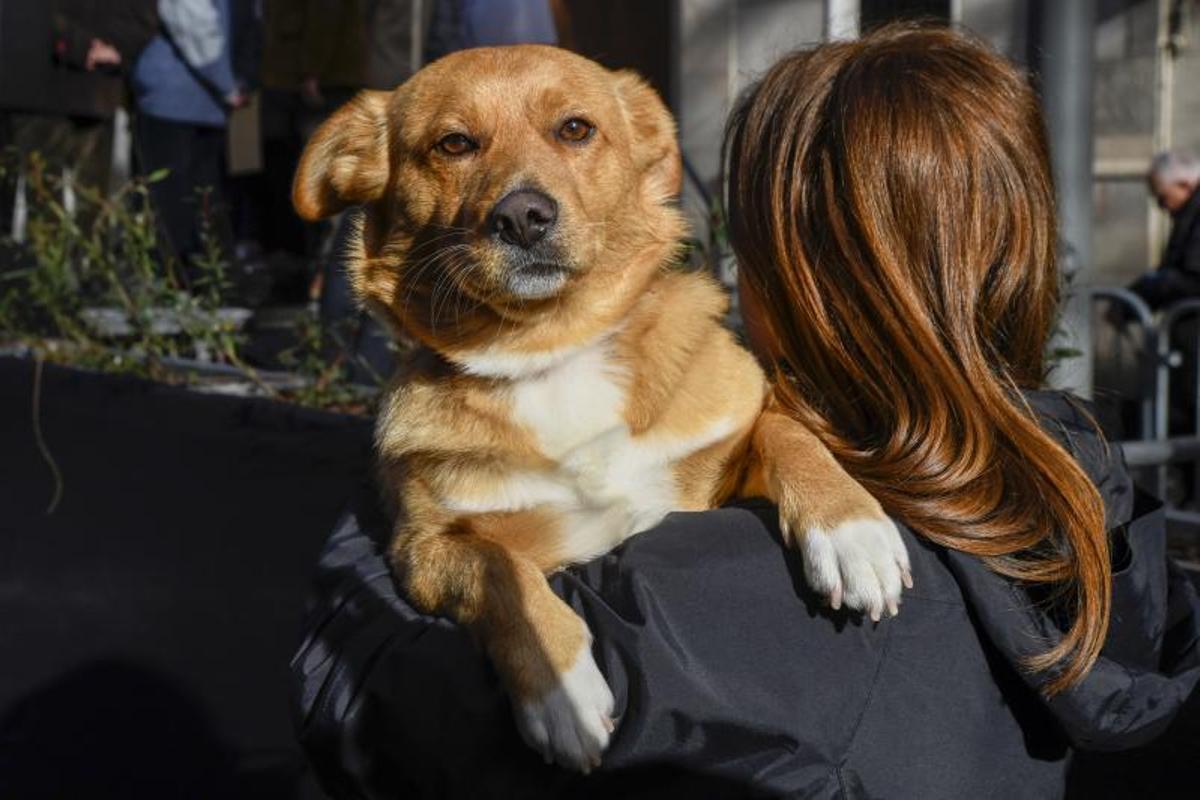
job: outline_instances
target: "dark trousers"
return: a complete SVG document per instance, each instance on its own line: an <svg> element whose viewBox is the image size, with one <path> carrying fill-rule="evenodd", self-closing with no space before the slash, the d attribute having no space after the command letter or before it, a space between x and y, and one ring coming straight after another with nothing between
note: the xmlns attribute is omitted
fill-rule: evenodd
<svg viewBox="0 0 1200 800"><path fill-rule="evenodd" d="M264 163L259 230L263 247L268 252L279 250L307 258L315 256L327 231L327 227L306 223L298 218L291 205L291 185L304 146L317 127L334 111L354 96L353 90L334 87L322 87L325 103L319 107L310 106L303 101L298 92L266 89L262 93L261 117Z"/></svg>
<svg viewBox="0 0 1200 800"><path fill-rule="evenodd" d="M338 357L344 360L349 378L352 382L367 385L376 385L386 382L394 369L395 359L390 333L360 307L353 297L346 269L345 253L349 252L355 217L360 212L356 210L343 213L339 219L332 251L323 262L324 280L319 306L320 320L326 336L327 355L331 360Z"/></svg>
<svg viewBox="0 0 1200 800"><path fill-rule="evenodd" d="M134 139L138 170L144 177L166 170L165 176L150 185L150 193L166 245L179 260L184 276L194 276L191 261L204 250L203 231L206 223L227 258L232 252L232 231L224 198L226 129L173 121L139 113L135 120Z"/></svg>

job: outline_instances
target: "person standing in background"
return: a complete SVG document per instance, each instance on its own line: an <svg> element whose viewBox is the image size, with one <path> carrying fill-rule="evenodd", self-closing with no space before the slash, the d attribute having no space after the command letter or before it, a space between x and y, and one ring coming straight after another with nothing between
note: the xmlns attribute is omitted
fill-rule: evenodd
<svg viewBox="0 0 1200 800"><path fill-rule="evenodd" d="M366 84L367 34L364 0L263 0L265 38L263 51L261 124L265 173L260 197L264 212L259 227L263 248L268 254L285 255L301 262L307 276L321 243L321 228L304 224L292 211L290 203L291 180L305 141L325 117L351 97Z"/></svg>
<svg viewBox="0 0 1200 800"><path fill-rule="evenodd" d="M1127 287L1143 299L1151 310L1158 311L1184 300L1200 297L1200 160L1187 152L1165 151L1154 156L1147 174L1147 187L1159 207L1171 217L1170 234L1158 267L1144 274ZM1184 318L1170 333L1170 349L1182 355L1182 362L1175 369L1169 385L1169 402L1168 433L1175 435L1192 434L1196 429L1196 399L1194 394L1199 366L1196 342L1198 321ZM1179 506L1200 499L1189 495L1189 487L1195 486L1194 465L1173 465L1168 471L1167 494ZM1129 321L1127 313L1115 306L1109 313L1109 320L1120 327Z"/></svg>
<svg viewBox="0 0 1200 800"><path fill-rule="evenodd" d="M558 44L559 34L556 28L554 10L550 0L433 0L434 8L426 48L426 64L457 50L475 47L520 44Z"/></svg>
<svg viewBox="0 0 1200 800"><path fill-rule="evenodd" d="M1200 180L1200 161L1190 154L1181 152L1162 152L1153 158L1147 177L1148 188L1160 208L1171 216L1172 222L1169 239L1157 270L1145 274L1130 286L1130 290L1144 299L1151 308L1156 310L1179 300L1200 296Z"/></svg>
<svg viewBox="0 0 1200 800"><path fill-rule="evenodd" d="M0 148L10 149L22 157L38 151L53 169L62 169L77 184L107 192L113 153L113 116L123 101L124 77L157 29L156 0L53 0L49 2L19 2L0 0ZM0 229L7 231L12 221L16 183L10 180L0 187Z"/></svg>
<svg viewBox="0 0 1200 800"><path fill-rule="evenodd" d="M222 205L227 121L230 111L246 103L253 73L246 63L252 61L254 1L250 0L158 0L161 30L143 51L133 70L132 87L136 113L134 139L139 171L145 176L166 170L165 177L151 185L151 192L168 244L188 274L188 261L203 248L201 222L206 219L226 254L232 252L231 232Z"/></svg>
<svg viewBox="0 0 1200 800"><path fill-rule="evenodd" d="M346 364L347 376L353 382L369 385L377 383L391 373L393 354L390 334L359 307L351 294L342 256L355 229L355 214L347 213L338 218L332 249L321 258L314 294L318 295L318 313L327 341L327 350L331 359L339 358ZM424 41L434 4L432 0L366 0L364 8L367 39L366 89L391 90L406 81L421 64Z"/></svg>
<svg viewBox="0 0 1200 800"><path fill-rule="evenodd" d="M390 90L407 80L422 63L425 35L434 6L434 0L365 0L367 44L366 89Z"/></svg>

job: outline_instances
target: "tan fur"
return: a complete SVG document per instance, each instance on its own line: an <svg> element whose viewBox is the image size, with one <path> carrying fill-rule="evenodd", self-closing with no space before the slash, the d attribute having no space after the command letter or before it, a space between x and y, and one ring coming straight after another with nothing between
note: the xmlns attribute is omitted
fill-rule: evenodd
<svg viewBox="0 0 1200 800"><path fill-rule="evenodd" d="M857 515L883 516L876 502L852 481L812 435L779 413L762 414L767 382L757 363L722 326L727 297L709 277L668 268L685 229L679 212L665 202L679 190L681 170L673 122L657 96L641 80L553 48L520 47L460 52L428 67L389 96L367 95L333 117L310 142L295 182L295 205L306 218L326 216L352 203L364 204L360 237L349 257L354 291L379 317L425 346L424 356L395 379L379 415L377 443L385 482L401 514L391 555L414 605L459 619L477 633L516 698L536 698L546 694L589 641L585 626L549 589L543 574L611 548L607 535L655 511L653 488L623 506L621 454L640 460L648 476L664 474L671 509L705 509L745 491L767 494L800 524L835 525ZM488 212L507 191L533 184L558 200L560 244L573 273L563 290L550 299L519 303L495 288L505 268L502 254L481 228ZM582 492L580 505L550 502L498 511L461 511L527 493ZM580 148L554 140L554 127L568 116L583 116L597 125L595 139ZM480 149L466 160L438 156L438 136L464 127L479 139ZM537 424L560 414L578 414L582 444L546 444L565 431ZM566 398L523 422L521 404L543 396ZM578 377L596 386L583 392L563 370L595 362L597 369ZM528 375L486 374L488 365L501 369L528 363ZM621 401L612 420L602 403L607 392ZM653 458L671 456L658 473Z"/></svg>
<svg viewBox="0 0 1200 800"><path fill-rule="evenodd" d="M753 429L750 456L740 491L743 495L769 497L780 507L781 517L788 520L793 530L802 531L813 528L833 530L845 520L860 518L877 518L885 516L878 502L849 476L814 434L768 403ZM804 476L803 483L796 481L797 476Z"/></svg>

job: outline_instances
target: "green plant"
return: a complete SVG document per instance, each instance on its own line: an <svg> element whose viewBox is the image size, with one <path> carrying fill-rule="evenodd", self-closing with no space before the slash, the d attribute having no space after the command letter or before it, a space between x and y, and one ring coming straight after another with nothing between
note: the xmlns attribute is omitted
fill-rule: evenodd
<svg viewBox="0 0 1200 800"><path fill-rule="evenodd" d="M231 296L230 263L215 229L209 193L198 191L200 250L184 266L162 244L151 200L151 186L166 177L165 170L131 180L110 195L76 183L36 153L25 156L9 151L0 158L0 179L22 175L27 212L22 236L0 238L0 345L24 347L39 358L99 370L129 372L161 380L191 380L177 365L179 358L232 366L263 393L321 407L362 405L346 383L341 365L322 361L322 334L315 320L306 320L298 331L299 343L288 356L305 379L303 389L281 393L243 360L245 341L237 314L222 305ZM64 198L74 195L73 207Z"/></svg>
<svg viewBox="0 0 1200 800"><path fill-rule="evenodd" d="M0 330L9 338L53 341L87 361L107 360L99 351L111 350L110 340L120 339L124 356L116 366L126 369L139 362L151 373L163 357L195 356L201 352L232 353L236 348L230 337L229 326L217 317L217 290L223 279L223 257L209 247L195 266L208 292L192 293L183 288L175 260L160 245L154 213L149 198L149 185L165 177L164 172L133 180L109 196L89 186L76 184L35 153L23 159L10 155L5 170L24 174L27 217L22 241L7 240L6 249L15 267L4 273L4 301L0 303ZM70 192L76 199L74 211L68 209L64 199ZM116 332L103 330L105 319Z"/></svg>
<svg viewBox="0 0 1200 800"><path fill-rule="evenodd" d="M353 350L346 345L350 326L326 328L321 325L315 314L310 311L302 315L296 322L297 343L280 354L280 361L306 380L303 385L283 392L288 398L301 404L357 413L366 413L373 409L375 393L350 383L346 377L348 359L352 359L368 373L376 386L383 384L383 378L374 371L366 360L347 354Z"/></svg>

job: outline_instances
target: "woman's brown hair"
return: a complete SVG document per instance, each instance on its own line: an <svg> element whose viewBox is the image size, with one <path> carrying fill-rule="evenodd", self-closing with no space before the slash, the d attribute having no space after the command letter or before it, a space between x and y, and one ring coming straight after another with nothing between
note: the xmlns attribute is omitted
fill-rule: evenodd
<svg viewBox="0 0 1200 800"><path fill-rule="evenodd" d="M876 496L888 512L939 545L980 556L993 571L1015 580L1063 589L1070 623L1061 641L1029 663L1034 670L1052 669L1044 684L1050 694L1076 683L1101 652L1109 617L1111 571L1101 496L1077 463L1041 426L1021 394L1044 383L1044 349L1058 309L1055 206L1044 128L1035 96L1023 74L985 46L946 28L892 26L855 41L831 44L783 58L751 89L730 120L726 138L729 225L743 283L760 309L776 367L775 388L780 404L819 435L846 470Z"/></svg>

